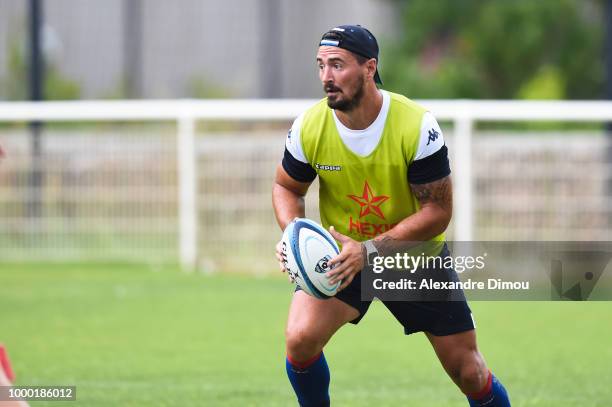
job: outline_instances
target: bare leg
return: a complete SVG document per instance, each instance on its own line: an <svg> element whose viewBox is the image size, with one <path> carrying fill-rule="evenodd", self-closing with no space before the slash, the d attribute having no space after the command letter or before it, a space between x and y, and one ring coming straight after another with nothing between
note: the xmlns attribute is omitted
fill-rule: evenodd
<svg viewBox="0 0 612 407"><path fill-rule="evenodd" d="M426 334L434 349L439 360L447 373L463 393L467 394L480 392L484 388L487 383L489 371L484 360L477 347L475 330L473 330L446 336L437 336L427 333Z"/></svg>
<svg viewBox="0 0 612 407"><path fill-rule="evenodd" d="M286 331L286 343L287 355L293 360L301 362L306 361L320 353L333 334L343 325L359 316L359 312L354 308L335 298L323 300L312 297L302 291L296 291L290 307Z"/></svg>
<svg viewBox="0 0 612 407"><path fill-rule="evenodd" d="M322 352L323 348L332 336L342 325L359 316L359 311L335 298L324 300L314 298L301 291L294 292L289 314L286 331L286 346L287 354L286 369L288 378L296 395L300 406L309 407L329 407L330 403L329 389L330 373L325 357Z"/></svg>

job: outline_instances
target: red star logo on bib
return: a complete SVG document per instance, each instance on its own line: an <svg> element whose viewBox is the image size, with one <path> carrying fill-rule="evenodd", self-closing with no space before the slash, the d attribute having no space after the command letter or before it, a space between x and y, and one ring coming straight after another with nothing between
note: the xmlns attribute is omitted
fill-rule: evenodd
<svg viewBox="0 0 612 407"><path fill-rule="evenodd" d="M359 218L363 217L371 213L385 220L384 215L380 208L380 207L385 201L389 199L389 196L379 195L381 196L375 196L366 179L364 186L363 192L361 196L353 195L348 195L348 197L356 202L360 205L360 213Z"/></svg>

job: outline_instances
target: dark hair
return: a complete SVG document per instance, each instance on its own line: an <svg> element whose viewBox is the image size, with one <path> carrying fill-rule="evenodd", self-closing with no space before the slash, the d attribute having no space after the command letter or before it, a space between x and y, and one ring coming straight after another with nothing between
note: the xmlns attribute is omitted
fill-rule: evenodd
<svg viewBox="0 0 612 407"><path fill-rule="evenodd" d="M328 40L339 41L343 39L342 35L335 31L328 31L323 35L322 40L324 39Z"/></svg>
<svg viewBox="0 0 612 407"><path fill-rule="evenodd" d="M361 55L354 53L353 53L359 65L363 65L371 58L367 58Z"/></svg>
<svg viewBox="0 0 612 407"><path fill-rule="evenodd" d="M333 31L329 31L323 35L322 39L337 41L339 41L343 38L341 34L337 32ZM350 53L354 55L359 65L364 65L370 58L365 57L361 55L351 51L349 51Z"/></svg>

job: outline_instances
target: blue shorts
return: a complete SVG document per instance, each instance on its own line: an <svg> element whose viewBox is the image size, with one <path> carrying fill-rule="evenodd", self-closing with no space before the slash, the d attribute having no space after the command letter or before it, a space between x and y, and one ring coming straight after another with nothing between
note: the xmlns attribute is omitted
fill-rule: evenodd
<svg viewBox="0 0 612 407"><path fill-rule="evenodd" d="M475 328L470 308L465 300L461 301L381 301L403 327L406 335L418 332L426 332L436 336L450 335L471 330ZM336 294L336 298L356 309L361 314L350 323L357 324L364 317L368 310L372 301L361 299L361 273L358 273L350 284L343 290Z"/></svg>
<svg viewBox="0 0 612 407"><path fill-rule="evenodd" d="M446 336L475 329L471 311L461 291L459 299L435 301L381 301L403 327L406 335L418 332L426 332L436 336ZM371 304L372 300L363 300L361 277L362 273L358 273L350 284L344 289L336 294L335 298L355 308L360 314L357 318L350 322L357 325L367 312ZM456 271L447 268L443 270L448 279L457 279ZM441 255L446 255L448 250L445 246Z"/></svg>

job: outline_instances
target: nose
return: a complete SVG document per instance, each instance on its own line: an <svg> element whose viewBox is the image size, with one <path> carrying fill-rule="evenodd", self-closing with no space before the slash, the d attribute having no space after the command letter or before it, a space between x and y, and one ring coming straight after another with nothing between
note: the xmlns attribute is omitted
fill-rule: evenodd
<svg viewBox="0 0 612 407"><path fill-rule="evenodd" d="M329 84L333 83L333 78L332 71L329 67L325 66L320 72L320 78L324 85L325 84Z"/></svg>

